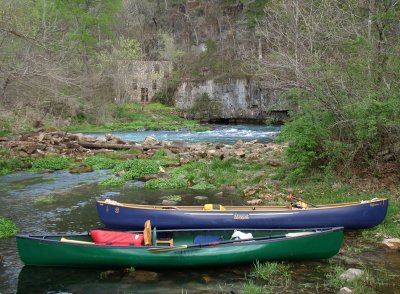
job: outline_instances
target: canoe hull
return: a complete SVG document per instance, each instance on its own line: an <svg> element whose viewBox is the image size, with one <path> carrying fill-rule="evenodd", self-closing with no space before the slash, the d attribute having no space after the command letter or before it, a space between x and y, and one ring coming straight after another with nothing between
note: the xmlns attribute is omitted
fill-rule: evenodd
<svg viewBox="0 0 400 294"><path fill-rule="evenodd" d="M192 229L209 228L234 228L238 229L243 228L270 229L287 229L325 227L344 227L347 229L362 229L374 227L383 221L387 213L388 203L387 198L372 202L360 203L352 205L334 206L330 208L277 211L264 211L260 210L248 211L199 211L179 209L144 209L140 207L111 204L97 201L96 203L98 214L102 222L107 228L124 229L135 229L142 228L145 221L150 219L153 226L162 229L181 229L188 228Z"/></svg>
<svg viewBox="0 0 400 294"><path fill-rule="evenodd" d="M337 228L316 234L291 238L278 239L228 244L199 248L192 248L153 253L145 246L139 247L99 245L92 245L68 243L26 236L17 236L17 244L21 260L27 265L38 266L89 267L128 267L133 266L137 268L177 268L233 265L251 263L256 261L303 260L326 259L337 254L342 243L343 233L343 228Z"/></svg>

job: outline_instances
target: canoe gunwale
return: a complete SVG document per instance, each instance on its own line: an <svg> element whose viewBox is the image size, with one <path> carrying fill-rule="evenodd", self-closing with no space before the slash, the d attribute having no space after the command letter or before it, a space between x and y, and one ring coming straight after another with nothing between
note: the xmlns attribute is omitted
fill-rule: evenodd
<svg viewBox="0 0 400 294"><path fill-rule="evenodd" d="M284 240L288 240L306 238L313 236L317 236L325 234L329 234L338 231L343 231L344 227L334 227L330 228L283 229L240 229L246 231L264 231L269 232L274 231L299 232L311 232L307 234L295 236L288 236L284 235L265 237L259 237L247 240L245 239L240 242L235 242L224 244L214 244L219 247L243 246L254 244L255 245L272 242L279 242ZM79 234L63 234L41 235L37 235L17 234L15 239L24 239L32 241L52 243L57 243L69 246L99 247L104 248L115 248L141 250L147 250L151 248L169 248L165 246L142 246L122 245L90 244L68 242L64 242L60 239L63 237L69 238L70 237L83 237L90 236L89 232ZM184 229L180 230L159 230L158 232L192 232L196 231L203 232L206 230L199 230ZM205 231L225 231L222 229L211 229ZM203 247L200 245L209 245L212 243L199 244L199 248ZM181 245L169 247L171 248L180 247ZM233 229L227 229L226 231L231 231ZM61 238L59 239L48 239L50 238Z"/></svg>
<svg viewBox="0 0 400 294"><path fill-rule="evenodd" d="M374 198L374 199L362 201L354 202L332 204L322 205L316 205L316 207L309 206L308 208L304 209L291 208L288 206L224 206L225 210L204 210L202 206L173 206L151 205L130 204L126 203L113 203L102 200L95 199L99 205L107 205L116 207L120 207L134 209L149 210L153 210L166 212L170 211L185 212L191 212L214 213L217 211L221 213L244 212L277 212L275 213L283 212L294 212L310 211L330 209L335 209L354 206L367 205L374 203L387 201L387 198Z"/></svg>

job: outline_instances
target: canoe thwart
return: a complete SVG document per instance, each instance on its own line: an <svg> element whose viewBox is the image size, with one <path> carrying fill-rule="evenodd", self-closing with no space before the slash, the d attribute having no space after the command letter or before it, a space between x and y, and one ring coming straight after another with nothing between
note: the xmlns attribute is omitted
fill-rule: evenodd
<svg viewBox="0 0 400 294"><path fill-rule="evenodd" d="M84 244L93 245L96 243L92 242L77 240L69 239L62 237L60 240L62 242L69 243Z"/></svg>

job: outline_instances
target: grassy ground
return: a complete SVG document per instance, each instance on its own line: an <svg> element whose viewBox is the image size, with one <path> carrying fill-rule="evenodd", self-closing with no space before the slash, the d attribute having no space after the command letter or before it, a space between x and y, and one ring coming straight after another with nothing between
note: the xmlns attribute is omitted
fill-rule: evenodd
<svg viewBox="0 0 400 294"><path fill-rule="evenodd" d="M76 123L64 129L67 131L78 132L96 132L119 131L152 130L175 130L185 128L197 131L206 130L210 128L200 125L199 121L185 119L178 116L178 109L157 103L152 103L143 105L138 103L127 103L125 104L116 106L115 113L115 121L111 123L99 125L91 124L85 121Z"/></svg>

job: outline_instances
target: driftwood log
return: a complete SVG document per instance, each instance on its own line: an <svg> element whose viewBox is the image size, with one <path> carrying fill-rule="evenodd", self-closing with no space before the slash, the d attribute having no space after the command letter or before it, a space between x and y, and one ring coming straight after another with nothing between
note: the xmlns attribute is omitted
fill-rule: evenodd
<svg viewBox="0 0 400 294"><path fill-rule="evenodd" d="M122 144L99 143L95 143L83 141L78 141L77 144L85 148L94 149L105 149L120 150L131 149L144 150L144 151L152 149L160 149L163 147L161 146L144 146L140 145Z"/></svg>

